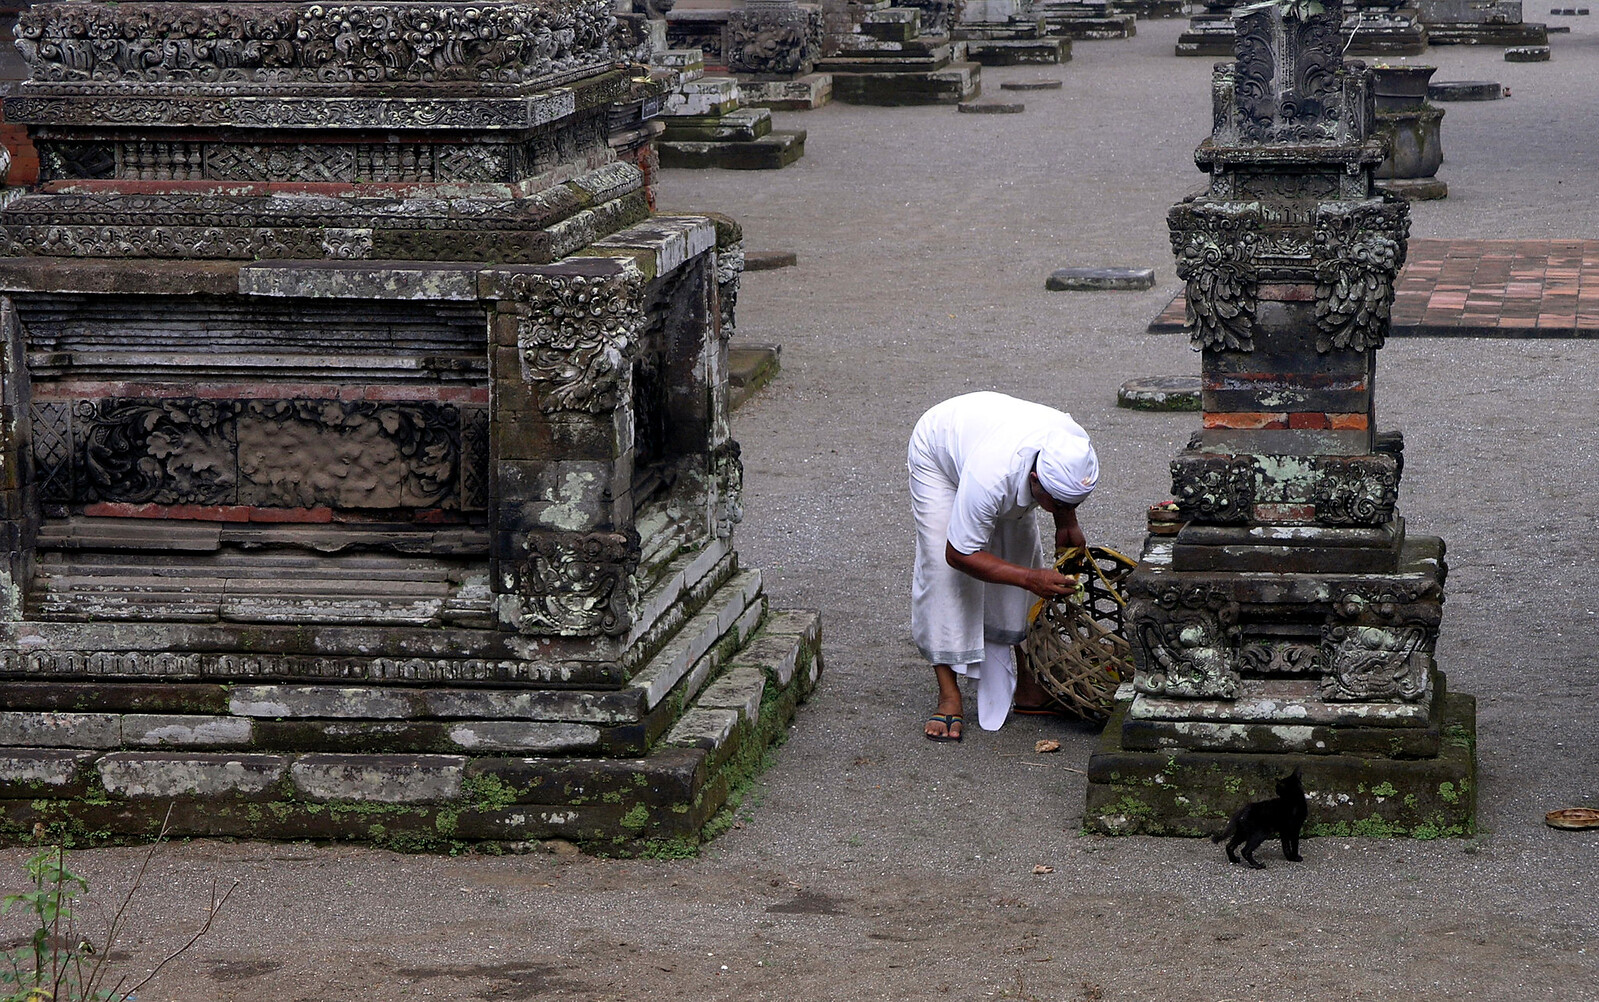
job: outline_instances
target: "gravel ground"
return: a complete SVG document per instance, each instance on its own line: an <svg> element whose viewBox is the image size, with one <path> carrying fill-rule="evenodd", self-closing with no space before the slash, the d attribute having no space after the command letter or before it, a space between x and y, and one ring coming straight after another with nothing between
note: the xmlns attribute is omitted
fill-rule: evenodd
<svg viewBox="0 0 1599 1002"><path fill-rule="evenodd" d="M559 857L408 857L357 847L191 842L158 851L114 960L142 972L198 922L212 878L241 884L213 931L140 993L142 1000L505 999L907 999L927 996L1264 1002L1428 997L1495 1000L1594 999L1599 835L1546 829L1546 809L1599 802L1589 708L1599 582L1593 576L1596 345L1587 342L1482 340L1393 341L1381 354L1382 424L1408 433L1401 506L1413 530L1447 538L1452 575L1438 658L1453 688L1479 696L1480 836L1470 840L1307 839L1301 865L1263 849L1264 872L1229 866L1209 841L1082 837L1083 767L1096 739L1082 727L1028 718L949 746L921 740L933 679L908 642L909 521L902 463L907 432L924 407L958 392L993 387L1070 410L1096 439L1105 473L1081 515L1090 538L1136 554L1143 508L1168 494L1167 465L1198 419L1117 410L1114 390L1127 377L1197 372L1184 339L1143 333L1175 288L1165 209L1202 182L1190 159L1209 122L1209 60L1171 56L1181 22L1144 22L1134 40L1080 43L1066 67L984 69L987 94L1003 80L1060 75L1064 91L1026 93L1024 115L960 116L949 108L830 108L778 117L810 132L807 157L781 174L666 171L660 189L663 210L724 210L744 222L749 248L797 251L799 267L746 275L739 308L741 338L783 344L783 374L735 415L748 469L742 558L763 569L775 605L822 610L827 672L733 829L695 860L664 862ZM1498 50L1433 49L1439 79L1499 79L1514 95L1497 103L1449 104L1443 130L1449 199L1413 206L1413 237L1592 237L1599 233L1598 26L1562 17L1551 64L1504 64ZM1156 267L1158 287L1142 293L1045 293L1050 270L1080 264ZM76 856L103 901L126 887L141 850L111 848ZM1061 755L1033 755L1038 737L1059 738ZM25 851L6 850L0 867L15 874Z"/></svg>

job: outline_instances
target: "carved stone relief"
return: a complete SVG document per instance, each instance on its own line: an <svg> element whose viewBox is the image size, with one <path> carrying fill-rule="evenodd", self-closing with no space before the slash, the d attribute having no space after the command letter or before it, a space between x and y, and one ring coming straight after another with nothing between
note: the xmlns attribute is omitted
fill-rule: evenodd
<svg viewBox="0 0 1599 1002"><path fill-rule="evenodd" d="M620 400L619 389L630 372L631 360L646 319L641 304L644 282L635 268L622 275L539 275L517 276L527 280L526 313L518 321L518 342L527 378L539 384L539 405L543 411L577 410L597 413L615 408Z"/></svg>
<svg viewBox="0 0 1599 1002"><path fill-rule="evenodd" d="M1242 674L1253 676L1282 675L1319 675L1321 671L1320 647L1316 644L1287 641L1245 643L1239 652L1239 669Z"/></svg>
<svg viewBox="0 0 1599 1002"><path fill-rule="evenodd" d="M1389 627L1348 625L1336 625L1326 628L1322 654L1328 670L1318 685L1322 698L1334 701L1377 701L1400 700L1410 702L1420 699L1426 690L1429 659L1427 630L1419 626Z"/></svg>
<svg viewBox="0 0 1599 1002"><path fill-rule="evenodd" d="M35 402L31 408L34 478L45 504L99 503L288 507L482 509L486 504L487 449L484 410L471 408L471 436L462 434L460 409L441 403L288 399L246 400L105 398L93 400ZM473 443L463 462L462 438Z"/></svg>
<svg viewBox="0 0 1599 1002"><path fill-rule="evenodd" d="M1404 260L1404 250L1409 227L1408 204L1401 200L1376 203L1326 203L1318 207L1315 236L1318 259L1316 270L1317 293L1316 306L1317 344L1318 351L1344 350L1363 351L1382 347L1388 330L1396 275Z"/></svg>
<svg viewBox="0 0 1599 1002"><path fill-rule="evenodd" d="M807 37L808 15L796 5L737 9L730 13L724 34L723 56L731 72L766 75L793 76L809 73L815 58Z"/></svg>
<svg viewBox="0 0 1599 1002"><path fill-rule="evenodd" d="M1132 599L1129 608L1136 664L1135 685L1138 691L1151 695L1222 699L1235 699L1238 693L1237 640L1238 605L1221 593L1204 586L1174 586L1159 588L1153 595Z"/></svg>
<svg viewBox="0 0 1599 1002"><path fill-rule="evenodd" d="M449 82L520 83L607 61L614 18L611 5L600 0L546 0L539 4L489 1L475 4L423 3L324 4L264 2L240 6L197 3L45 3L24 11L17 20L17 43L34 81L59 81L210 84L223 83L348 85Z"/></svg>
<svg viewBox="0 0 1599 1002"><path fill-rule="evenodd" d="M1252 517L1255 497L1255 464L1251 457L1216 454L1183 454L1171 462L1173 495L1184 518L1189 521L1218 524L1235 524L1247 521Z"/></svg>
<svg viewBox="0 0 1599 1002"><path fill-rule="evenodd" d="M1314 505L1318 522L1335 525L1383 525L1392 520L1397 502L1399 478L1397 464L1385 465L1366 459L1343 461L1336 458L1322 458L1316 465L1317 474L1310 492L1310 502Z"/></svg>
<svg viewBox="0 0 1599 1002"><path fill-rule="evenodd" d="M1178 277L1185 281L1186 312L1195 348L1251 352L1259 281L1254 260L1259 214L1258 203L1180 203L1170 211L1168 221Z"/></svg>
<svg viewBox="0 0 1599 1002"><path fill-rule="evenodd" d="M529 556L516 563L507 587L519 600L519 632L528 635L550 634L568 636L624 633L629 627L630 585L641 553L636 535L599 532L574 537L540 533L528 537Z"/></svg>

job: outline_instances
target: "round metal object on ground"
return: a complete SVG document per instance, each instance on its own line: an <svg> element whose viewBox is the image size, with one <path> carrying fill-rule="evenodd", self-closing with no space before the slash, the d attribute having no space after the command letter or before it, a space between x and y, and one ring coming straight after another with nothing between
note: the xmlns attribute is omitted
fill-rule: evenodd
<svg viewBox="0 0 1599 1002"><path fill-rule="evenodd" d="M1036 91L1061 89L1064 81L1057 79L1044 79L1013 81L1000 82L1000 89L1014 91Z"/></svg>

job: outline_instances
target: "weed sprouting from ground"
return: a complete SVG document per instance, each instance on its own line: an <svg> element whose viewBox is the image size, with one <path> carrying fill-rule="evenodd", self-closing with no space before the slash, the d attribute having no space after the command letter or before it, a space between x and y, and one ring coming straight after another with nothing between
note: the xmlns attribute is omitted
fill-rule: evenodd
<svg viewBox="0 0 1599 1002"><path fill-rule="evenodd" d="M106 964L157 849L169 834L166 823L142 861L129 888L107 922L98 947L78 923L77 910L89 887L88 881L68 868L68 850L60 845L47 846L24 864L33 889L6 895L0 902L0 915L20 911L30 916L31 929L26 945L0 954L0 1002L131 1002L136 992L155 977L167 964L198 942L209 931L217 913L237 886L237 881L219 897L213 882L210 906L202 926L182 945L172 951L139 981L131 983L132 975L118 975Z"/></svg>

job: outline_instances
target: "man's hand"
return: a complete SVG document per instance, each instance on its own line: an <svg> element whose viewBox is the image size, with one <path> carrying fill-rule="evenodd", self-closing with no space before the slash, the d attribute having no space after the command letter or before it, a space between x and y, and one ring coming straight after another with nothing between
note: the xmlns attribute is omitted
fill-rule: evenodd
<svg viewBox="0 0 1599 1002"><path fill-rule="evenodd" d="M1042 598L1051 598L1075 592L1079 587L1075 578L1069 577L1051 568L1030 568L1028 575L1029 581L1023 586L1029 591Z"/></svg>

